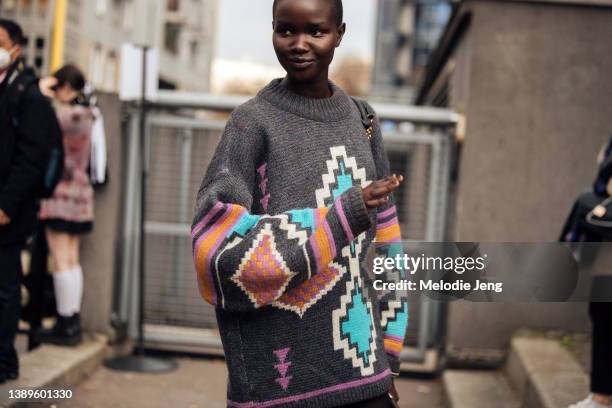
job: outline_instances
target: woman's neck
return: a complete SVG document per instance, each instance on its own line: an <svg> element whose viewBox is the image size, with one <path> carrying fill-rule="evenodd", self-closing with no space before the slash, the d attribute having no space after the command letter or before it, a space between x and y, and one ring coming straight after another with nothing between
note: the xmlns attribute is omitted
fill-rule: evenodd
<svg viewBox="0 0 612 408"><path fill-rule="evenodd" d="M327 75L326 75L321 78L310 82L306 82L296 81L287 76L282 80L281 84L291 91L297 94L305 97L321 99L331 97L333 93L330 87Z"/></svg>

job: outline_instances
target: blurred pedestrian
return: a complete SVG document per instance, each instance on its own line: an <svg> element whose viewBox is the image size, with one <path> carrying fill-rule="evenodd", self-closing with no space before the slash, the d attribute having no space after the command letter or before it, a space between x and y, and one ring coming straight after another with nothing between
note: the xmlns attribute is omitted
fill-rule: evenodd
<svg viewBox="0 0 612 408"><path fill-rule="evenodd" d="M592 190L581 195L576 202L561 237L561 241L612 241L612 176L612 135L608 143L603 147L598 158L599 167L597 176ZM592 341L591 392L585 400L570 406L570 408L612 408L612 302L602 302L596 301L589 304L589 313L593 324ZM612 279L612 265L607 265L611 270L605 271L609 275L597 278ZM607 293L608 300L612 294Z"/></svg>
<svg viewBox="0 0 612 408"><path fill-rule="evenodd" d="M398 397L393 384L393 375L399 375L399 358L407 323L407 303L398 302L389 309L375 303L359 266L372 242L399 242L400 232L393 195L404 179L391 173L378 122L368 104L353 100L328 78L329 66L345 32L341 0L276 0L273 5L273 47L287 75L268 84L256 97L237 108L231 116L199 190L192 232L194 256L200 292L215 307L229 373L228 406L321 406L390 407Z"/></svg>
<svg viewBox="0 0 612 408"><path fill-rule="evenodd" d="M19 362L14 346L20 312L20 288L22 276L22 269L20 255L26 239L33 231L36 224L37 200L44 188L52 149L53 135L59 134L57 120L48 101L39 91L36 78L21 62L22 44L24 40L22 30L16 23L9 20L0 19L0 267L0 383L17 378L19 374Z"/></svg>
<svg viewBox="0 0 612 408"><path fill-rule="evenodd" d="M93 210L94 196L88 173L88 169L91 151L91 135L94 117L90 108L79 102L82 97L81 92L85 85L85 77L75 65L66 65L54 73L52 77L41 80L41 88L45 94L53 98L53 102L62 131L65 152L64 173L51 198L42 201L39 217L45 226L47 241L54 267L53 278L58 317L53 328L39 331L39 340L44 343L72 346L79 344L82 338L81 332L80 315L83 292L83 272L79 256L81 236L92 231L94 216Z"/></svg>

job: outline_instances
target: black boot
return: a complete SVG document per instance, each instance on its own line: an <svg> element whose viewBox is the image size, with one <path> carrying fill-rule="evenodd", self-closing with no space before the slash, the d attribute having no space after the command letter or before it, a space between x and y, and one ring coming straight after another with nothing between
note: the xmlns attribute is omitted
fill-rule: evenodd
<svg viewBox="0 0 612 408"><path fill-rule="evenodd" d="M16 379L20 376L19 375L17 370L10 370L0 369L0 384L2 384L6 382L7 381L11 381Z"/></svg>
<svg viewBox="0 0 612 408"><path fill-rule="evenodd" d="M80 317L78 313L70 317L58 316L56 323L52 329L44 329L39 332L38 336L38 340L43 343L65 346L77 346L82 340L81 328L80 323Z"/></svg>

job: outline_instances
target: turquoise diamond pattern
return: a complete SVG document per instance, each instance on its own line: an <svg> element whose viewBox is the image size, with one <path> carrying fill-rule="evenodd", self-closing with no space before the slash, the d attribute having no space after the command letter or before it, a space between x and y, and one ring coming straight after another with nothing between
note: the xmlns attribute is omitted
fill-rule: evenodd
<svg viewBox="0 0 612 408"><path fill-rule="evenodd" d="M369 355L371 351L372 336L371 335L371 323L372 319L365 303L360 289L356 289L352 297L352 306L348 309L347 320L341 324L343 336L348 336L350 345L357 348L357 353L367 365L369 361Z"/></svg>
<svg viewBox="0 0 612 408"><path fill-rule="evenodd" d="M347 174L346 171L344 162L342 161L340 164L340 174L337 179L337 187L332 191L332 195L334 200L342 194L353 186L353 178L351 174Z"/></svg>

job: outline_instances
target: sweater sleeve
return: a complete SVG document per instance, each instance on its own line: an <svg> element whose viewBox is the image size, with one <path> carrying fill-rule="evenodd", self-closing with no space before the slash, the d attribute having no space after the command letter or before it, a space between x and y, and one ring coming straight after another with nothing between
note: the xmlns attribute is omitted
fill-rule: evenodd
<svg viewBox="0 0 612 408"><path fill-rule="evenodd" d="M393 374L399 375L400 357L408 322L408 311L407 292L394 291L379 299L379 305L384 347ZM403 256L403 249L394 194L391 194L389 200L385 205L378 207L376 217L376 234L377 252L384 256L393 258L397 255ZM377 178L381 179L390 174L390 166L388 157L385 149L379 124L375 122L372 140L372 150L377 172ZM390 279L397 280L405 278L405 272L401 270L392 270L386 276Z"/></svg>
<svg viewBox="0 0 612 408"><path fill-rule="evenodd" d="M340 195L330 208L302 208L275 215L251 213L256 182L256 171L265 152L265 136L254 124L235 113L228 122L199 190L192 230L192 246L200 294L205 300L216 307L231 311L252 311L273 303L287 291L298 286L322 271L336 257L336 251L345 246L356 236L370 228L372 221L363 201L361 187L353 186Z"/></svg>

